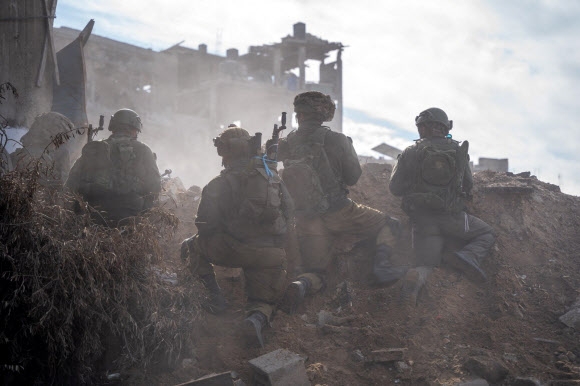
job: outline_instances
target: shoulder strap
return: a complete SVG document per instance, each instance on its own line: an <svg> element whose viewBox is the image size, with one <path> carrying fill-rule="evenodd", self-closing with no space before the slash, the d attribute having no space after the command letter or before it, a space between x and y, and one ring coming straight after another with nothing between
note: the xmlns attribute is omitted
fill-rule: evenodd
<svg viewBox="0 0 580 386"><path fill-rule="evenodd" d="M326 126L320 126L322 127L316 129L315 132L310 135L310 139L315 143L320 143L318 144L324 145L326 136L330 130L330 128Z"/></svg>
<svg viewBox="0 0 580 386"><path fill-rule="evenodd" d="M293 152L293 148L294 150L297 144L298 146L298 140L297 135L295 130L293 130L287 135L286 140L288 144L288 149L289 147L290 152Z"/></svg>
<svg viewBox="0 0 580 386"><path fill-rule="evenodd" d="M240 194L240 182L238 177L235 173L227 172L229 173L224 173L223 176L232 190L232 196L236 198L239 198Z"/></svg>
<svg viewBox="0 0 580 386"><path fill-rule="evenodd" d="M303 142L303 144L308 143L312 143L324 145L325 141L326 134L330 131L330 128L326 126L322 126L315 129L312 133L308 135L307 140ZM296 131L292 131L292 132L288 134L287 139L289 147L291 152L294 152L297 148L297 147L301 145L299 136L298 136Z"/></svg>

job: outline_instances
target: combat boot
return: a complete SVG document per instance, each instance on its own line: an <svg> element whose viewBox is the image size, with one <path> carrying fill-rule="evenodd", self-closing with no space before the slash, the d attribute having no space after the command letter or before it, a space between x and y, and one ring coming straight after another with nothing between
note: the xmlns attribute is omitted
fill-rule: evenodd
<svg viewBox="0 0 580 386"><path fill-rule="evenodd" d="M256 346L257 342L263 349L264 343L262 331L267 325L268 319L266 315L259 311L255 311L244 320L242 326L242 331L248 343L252 346Z"/></svg>
<svg viewBox="0 0 580 386"><path fill-rule="evenodd" d="M293 282L287 287L285 295L281 303L280 308L285 312L289 314L294 314L297 310L299 306L303 303L305 296L308 291L312 286L312 284L310 280L304 277L302 277Z"/></svg>
<svg viewBox="0 0 580 386"><path fill-rule="evenodd" d="M180 254L182 261L186 261L190 256L190 251L192 248L193 237L191 237L186 239L181 243Z"/></svg>
<svg viewBox="0 0 580 386"><path fill-rule="evenodd" d="M202 308L211 313L217 315L222 313L228 308L228 304L215 278L215 274L208 274L200 277L202 282L209 292L209 298L202 303Z"/></svg>
<svg viewBox="0 0 580 386"><path fill-rule="evenodd" d="M450 265L464 273L469 279L477 283L482 283L487 281L487 276L480 266L479 262L475 256L468 252L463 252L459 251L454 253L449 261Z"/></svg>
<svg viewBox="0 0 580 386"><path fill-rule="evenodd" d="M395 283L404 276L407 271L408 267L395 267L392 263L391 259L392 253L392 248L385 244L379 244L376 248L376 253L374 258L373 267L374 284L380 286L389 286Z"/></svg>

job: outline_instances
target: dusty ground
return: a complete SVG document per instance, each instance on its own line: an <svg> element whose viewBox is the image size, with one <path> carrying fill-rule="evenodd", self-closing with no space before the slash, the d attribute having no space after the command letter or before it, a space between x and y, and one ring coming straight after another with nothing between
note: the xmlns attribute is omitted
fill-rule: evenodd
<svg viewBox="0 0 580 386"><path fill-rule="evenodd" d="M477 286L455 271L442 265L431 275L417 307L398 303L399 286L379 290L368 285L370 251L364 243L354 246L345 240L338 244L336 262L331 268L331 280L325 292L307 301L303 310L295 315L277 314L266 334L266 347L248 349L235 331L243 317L243 279L236 269L218 269L219 281L232 305L230 312L218 317L205 313L193 334L194 347L182 355L185 360L170 372L137 374L126 379L125 384L169 385L187 381L211 373L235 371L241 380L250 385L251 375L248 360L280 348L285 348L305 357L308 374L313 385L453 385L465 380L484 377L492 384L512 385L518 377L533 377L544 383L555 380L567 380L556 384L575 384L573 380L580 382L580 333L557 320L578 297L580 286L580 198L560 193L557 187L524 175L511 175L482 172L475 175L474 199L469 205L469 211L493 226L498 236L494 252L483 265L491 278L484 286ZM384 211L403 220L405 232L397 247L398 258L412 261L409 223L399 207L400 201L388 192L387 183L390 176L390 165L367 164L360 182L351 189L351 199ZM167 243L167 264L179 272L180 286L192 285L192 279L183 269L179 260L179 242L194 232L192 221L199 197L199 189L194 188L169 203L183 222L175 239ZM387 348L405 348L404 360L385 364L369 362L371 351ZM317 326L321 309L339 316L350 316L350 322L337 328ZM336 295L336 285L347 283L352 301L341 306ZM290 266L295 263L294 243L290 243Z"/></svg>

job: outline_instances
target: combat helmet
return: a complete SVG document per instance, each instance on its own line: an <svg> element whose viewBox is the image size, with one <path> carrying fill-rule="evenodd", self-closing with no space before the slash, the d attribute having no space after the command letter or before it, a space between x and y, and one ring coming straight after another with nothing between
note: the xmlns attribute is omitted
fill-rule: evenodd
<svg viewBox="0 0 580 386"><path fill-rule="evenodd" d="M233 159L241 158L248 155L249 151L249 146L248 141L250 137L249 133L244 129L233 125L229 125L228 128L221 133L213 140L219 156L226 157Z"/></svg>
<svg viewBox="0 0 580 386"><path fill-rule="evenodd" d="M109 131L113 131L121 129L137 129L140 133L142 129L142 124L141 119L138 114L134 111L130 109L123 108L115 112L111 117L108 128Z"/></svg>
<svg viewBox="0 0 580 386"><path fill-rule="evenodd" d="M309 91L297 95L294 100L294 111L298 113L316 114L324 122L330 121L333 119L336 107L334 102L330 96L316 91Z"/></svg>
<svg viewBox="0 0 580 386"><path fill-rule="evenodd" d="M420 113L415 119L416 125L432 122L436 122L442 124L448 131L452 129L453 125L453 121L448 119L447 114L440 108L433 107L428 109L427 109Z"/></svg>

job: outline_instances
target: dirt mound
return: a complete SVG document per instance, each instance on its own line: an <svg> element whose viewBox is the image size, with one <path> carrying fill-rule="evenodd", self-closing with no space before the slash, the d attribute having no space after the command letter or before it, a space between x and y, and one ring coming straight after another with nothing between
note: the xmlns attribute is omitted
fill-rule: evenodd
<svg viewBox="0 0 580 386"><path fill-rule="evenodd" d="M181 241L195 232L194 217L202 190L198 187L185 188L176 180L165 180L161 204L181 221L171 237L144 223L145 229L126 229L124 236L111 230L94 228L86 214L79 217L64 209L59 195L39 195L25 190L4 197L1 254L2 266L4 334L21 331L9 309L28 312L25 324L35 328L35 343L47 347L35 361L51 360L53 364L65 363L71 371L79 370L75 379L98 379L111 383L116 372L124 385L170 385L225 371L234 371L242 382L251 383L249 360L282 347L305 357L308 375L313 385L453 385L472 378L484 378L491 384L514 385L517 378L535 378L545 382L552 380L580 380L580 332L558 320L578 299L580 284L580 237L580 198L560 193L558 188L525 173L517 175L482 172L475 175L474 199L469 204L469 211L494 227L498 238L492 254L483 265L491 280L480 287L445 265L434 269L416 305L400 301L400 286L372 288L369 278L372 250L371 243L336 240L336 260L330 270L328 286L323 293L308 300L296 316L278 312L265 334L265 348L248 348L237 332L243 318L244 284L240 270L217 268L218 280L232 307L221 317L201 312L199 305L206 292L183 264L179 255ZM390 165L366 164L358 184L351 189L351 198L402 219L404 232L396 248L398 261L413 263L409 221L400 208L400 200L389 193ZM4 373L47 369L43 365L34 366L34 354L27 350L25 368L10 368L16 362L2 362ZM114 264L118 261L134 262L147 268L147 278L134 277ZM142 261L137 245L148 245L164 257L161 261ZM96 339L103 334L103 326L115 330L123 347ZM297 265L296 239L290 236L288 244L289 268ZM35 276L37 287L18 287L18 292L5 291L8 286L24 282ZM50 270L59 271L60 265L75 273L55 280ZM66 352L51 338L60 334L66 338ZM52 293L69 300L74 292L74 303L51 301ZM117 284L89 278L106 277L116 273ZM387 358L384 349L396 349L395 357ZM110 243L86 236L95 232ZM10 303L10 296L21 296L21 303ZM149 355L153 352L165 353L166 360ZM19 347L14 340L4 345L14 350ZM59 323L70 314L74 324ZM131 318L134 322L122 322L119 315ZM86 240L95 240L100 249L96 249ZM21 235L30 235L26 243L21 242ZM13 212L14 205L21 205L23 210ZM445 255L459 245L449 245ZM119 288L127 295L119 300ZM57 379L49 374L38 379Z"/></svg>
<svg viewBox="0 0 580 386"><path fill-rule="evenodd" d="M212 372L235 371L247 384L251 379L248 360L282 347L304 356L311 384L330 385L383 385L387 384L430 385L452 385L463 380L481 377L493 384L511 384L519 377L533 377L542 381L558 379L579 379L580 333L557 320L579 296L580 280L580 240L578 233L580 222L580 198L560 193L557 186L544 183L525 173L518 175L483 172L475 174L474 200L469 203L469 211L494 227L498 237L493 253L483 265L491 279L481 287L469 281L458 272L444 266L434 269L416 307L399 301L400 287L371 288L369 282L371 248L363 242L352 246L347 239L339 241L330 281L324 293L309 300L298 315L277 314L267 335L264 349L247 348L236 333L237 325L243 318L243 279L238 270L218 270L218 279L233 307L227 314L219 317L205 314L194 332L195 351L182 367L170 374L148 376L148 383L166 384L183 382ZM408 219L400 209L400 200L389 193L388 186L391 170L390 165L366 164L360 182L351 189L351 199L379 209L402 220L405 231L397 248L397 259L413 262ZM372 351L402 347L403 360L382 363ZM347 317L340 323L328 322L328 312L337 317ZM289 256L295 256L292 243ZM186 215L191 221L193 212Z"/></svg>

